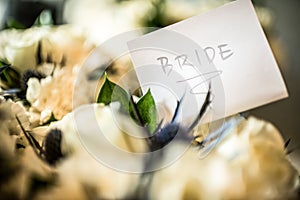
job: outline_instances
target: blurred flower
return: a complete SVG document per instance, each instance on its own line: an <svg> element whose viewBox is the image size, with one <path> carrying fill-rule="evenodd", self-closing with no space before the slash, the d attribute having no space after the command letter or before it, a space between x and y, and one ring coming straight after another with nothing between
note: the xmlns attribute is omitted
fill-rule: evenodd
<svg viewBox="0 0 300 200"><path fill-rule="evenodd" d="M283 139L278 131L274 126L267 122L251 117L243 122L222 141L203 159L199 159L197 150L191 148L175 163L169 167L155 173L150 193L152 199L164 199L168 198L175 199L283 199L296 198L299 182L298 173L290 162L285 152ZM175 148L183 148L180 143Z"/></svg>
<svg viewBox="0 0 300 200"><path fill-rule="evenodd" d="M208 11L212 9L223 5L232 1L230 0L213 0L199 1L169 0L149 0L141 1L137 0L125 1L120 1L112 0L106 1L88 0L84 1L76 0L71 0L66 2L64 9L64 20L68 23L81 27L86 30L93 42L100 44L118 34L138 28L143 27L164 27L185 19ZM265 7L256 7L258 16L263 26L269 28L273 25L274 18L271 10Z"/></svg>
<svg viewBox="0 0 300 200"><path fill-rule="evenodd" d="M139 144L124 134L123 128L133 123L130 119L121 115L118 111L112 112L111 107L100 104L92 104L80 107L67 115L61 120L51 124L46 132L52 129L59 129L62 133L62 141L61 146L62 152L66 157L58 163L56 168L59 175L58 186L46 191L40 193L39 197L42 199L93 199L121 199L128 198L134 191L138 183L139 175L119 171L103 164L95 158L93 152L87 151L80 138L83 136L87 138L89 143L97 146L99 152L111 157L120 163L120 166L124 160L124 165L133 163L128 163L119 155L113 155L102 143L97 143L100 129L108 140L101 142L111 142L118 147L128 151L141 151L146 147L145 144ZM86 119L79 122L84 125L84 127L80 126L74 118L80 114L80 119ZM95 115L98 124L94 124L91 114ZM119 124L114 120L120 116ZM85 132L78 132L78 128ZM133 131L139 131L133 127ZM127 142L126 138L130 140ZM99 126L96 130L97 125Z"/></svg>
<svg viewBox="0 0 300 200"><path fill-rule="evenodd" d="M66 66L60 69L56 69L54 74L38 81L38 79L34 78L30 78L28 82L28 87L26 97L31 104L29 111L31 114L31 122L34 126L44 124L50 118L52 113L57 120L62 119L63 116L72 111L73 106L72 102L75 82L77 76L79 65L75 66ZM35 112L38 115L34 115Z"/></svg>
<svg viewBox="0 0 300 200"><path fill-rule="evenodd" d="M120 1L120 2L113 0L106 1L88 0L83 1L79 0L70 0L72 1L67 1L64 10L64 18L66 22L81 27L87 31L93 42L99 44L110 38L115 35L123 32L132 30L133 28L137 27L137 19L141 18L145 13L150 6L151 8L151 1Z"/></svg>
<svg viewBox="0 0 300 200"><path fill-rule="evenodd" d="M153 180L147 188L151 199L164 199L168 198L175 199L286 199L296 197L299 186L298 173L290 162L285 152L283 139L277 129L270 123L251 117L244 121L228 135L203 159L199 159L199 152L196 147L191 147L176 161L170 166L153 173ZM94 198L124 198L130 196L140 183L137 175L122 173L103 165L95 160L93 152L86 150L87 143L96 145L98 152L117 160L121 163L126 163L123 158L118 155L113 155L101 142L109 142L126 151L143 152L146 148L145 143L141 145L141 140L134 140L123 132L125 125L129 126L130 122L129 118L121 115L110 107L97 104L81 106L60 121L52 123L48 129L59 129L63 132L62 151L66 158L57 164L57 170L60 176L59 181L59 187L40 193L42 199L51 197L64 198L70 198L79 197L86 198L88 191L92 192ZM163 154L166 159L175 152L184 151L187 145L175 140L175 145ZM98 142L95 125L91 119L91 114L95 114L99 128L108 140ZM81 135L89 140L82 143ZM80 124L74 119L80 115ZM121 124L116 123L116 119L120 120ZM137 129L130 129L136 132L141 131ZM82 131L79 136L78 130Z"/></svg>
<svg viewBox="0 0 300 200"><path fill-rule="evenodd" d="M28 116L25 109L20 102L16 103L10 100L5 100L0 95L0 121L1 133L4 133L10 135L20 135L21 130L19 124L17 123L16 116L19 118L23 125L25 129L29 128Z"/></svg>
<svg viewBox="0 0 300 200"><path fill-rule="evenodd" d="M61 119L64 115L72 110L72 102L74 83L80 67L86 57L95 46L87 40L82 30L66 25L64 26L50 27L46 26L40 27L35 27L24 30L5 30L0 33L0 59L5 60L11 64L13 68L22 73L28 69L35 69L48 76L40 80L36 78L29 78L28 83L23 83L28 86L26 97L31 104L30 112L31 116L30 120L33 127L45 123L50 118L49 111L53 113L56 119Z"/></svg>
<svg viewBox="0 0 300 200"><path fill-rule="evenodd" d="M93 47L93 45L87 41L82 31L73 27L65 25L66 26L50 27L46 26L40 27L33 27L28 29L22 30L11 29L5 30L0 33L0 59L6 60L18 70L21 73L28 69L34 69L39 65L48 62L63 65L71 66L82 62Z"/></svg>
<svg viewBox="0 0 300 200"><path fill-rule="evenodd" d="M15 103L9 100L5 101L0 102L0 144L0 196L5 199L30 199L35 195L36 189L34 186L38 187L38 183L48 183L52 181L54 177L54 170L47 165L36 155L34 151L29 144L16 119L16 115L18 117L24 129L28 129L29 123L24 107L17 103Z"/></svg>
<svg viewBox="0 0 300 200"><path fill-rule="evenodd" d="M19 30L13 29L9 30L5 30L0 33L0 59L6 60L11 64L21 73L30 68L34 68L36 65L36 51L38 46L38 42L42 37L46 35L46 29L40 29L32 28L34 29L23 30Z"/></svg>

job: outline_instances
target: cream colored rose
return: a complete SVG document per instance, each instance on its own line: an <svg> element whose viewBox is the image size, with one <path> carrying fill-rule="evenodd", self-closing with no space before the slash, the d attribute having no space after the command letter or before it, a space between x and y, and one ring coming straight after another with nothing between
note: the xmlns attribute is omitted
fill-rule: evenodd
<svg viewBox="0 0 300 200"><path fill-rule="evenodd" d="M80 139L82 137L87 137L88 139L85 144L95 145L100 153L110 156L120 163L129 164L120 155L113 155L108 149L104 148L103 141L98 143L99 139L96 137L101 133L98 133L99 129L111 143L126 151L142 151L145 147L145 143L139 144L133 139L126 140L127 136L123 132L132 122L130 119L121 115L117 111L113 113L111 107L98 104L86 105L80 107L68 114L60 121L52 123L46 132L56 128L62 131L62 153L67 156L57 164L57 170L59 177L57 186L40 194L39 199L89 199L86 189L91 189L91 194L94 199L124 199L133 192L138 183L139 175L119 171L109 167L96 160L93 154L85 147ZM99 128L95 129L91 114L95 115ZM76 122L74 117L79 115L84 121ZM78 134L79 124L83 132ZM133 127L130 128L136 132L140 131ZM120 117L120 122L116 123L117 117Z"/></svg>
<svg viewBox="0 0 300 200"><path fill-rule="evenodd" d="M62 25L64 26L51 27L47 35L47 37L43 37L41 41L41 46L42 50L41 55L43 60L46 61L48 56L52 62L60 64L60 65L73 66L77 64L82 64L86 57L95 46L90 42L86 36L86 34L83 29L77 28L73 26L67 25Z"/></svg>
<svg viewBox="0 0 300 200"><path fill-rule="evenodd" d="M99 141L98 134L103 134L107 140L102 142L110 142L118 147L127 151L138 152L144 152L146 149L146 143L134 137L128 137L126 131L136 132L136 134L141 134L142 129L135 125L135 124L131 118L126 116L119 113L118 108L119 103L113 103L112 106L105 106L102 104L94 104L84 105L79 107L72 112L68 114L61 120L53 123L49 126L48 130L57 128L62 130L63 134L62 149L64 154L80 154L87 151L82 146L80 139L80 135L81 134L85 134L91 144L95 141ZM92 120L95 116L96 122ZM102 149L101 151L105 151L108 149ZM78 132L79 128L82 132ZM76 118L73 116L77 116ZM100 133L96 133L99 131Z"/></svg>
<svg viewBox="0 0 300 200"><path fill-rule="evenodd" d="M56 69L54 75L44 78L39 81L34 77L33 81L30 79L27 84L28 86L26 98L31 104L29 111L31 115L35 115L37 117L32 118L31 122L36 126L44 123L51 117L51 113L53 113L54 117L59 120L63 118L66 114L72 111L73 107L73 93L77 91L74 90L75 81L76 81L80 66L76 65L77 66L66 66L60 69ZM82 98L86 98L83 95Z"/></svg>
<svg viewBox="0 0 300 200"><path fill-rule="evenodd" d="M28 87L26 99L33 105L29 110L32 127L42 124L48 120L49 112L53 112L56 118L60 119L72 110L72 103L74 84L81 65L84 61L86 57L95 46L87 40L83 31L74 27L67 25L54 27L35 27L24 30L17 30L13 29L5 30L0 32L0 59L5 60L12 65L15 69L21 73L28 69L36 69L49 76L39 81L37 78L31 78L27 83Z"/></svg>
<svg viewBox="0 0 300 200"><path fill-rule="evenodd" d="M179 160L169 167L158 171L154 176L153 182L150 191L151 199L250 199L287 199L296 196L296 190L299 186L298 173L289 161L284 149L284 143L280 134L274 126L267 122L252 117L244 121L222 141L203 159L199 159L199 151L194 148L190 148ZM175 148L183 148L179 142Z"/></svg>
<svg viewBox="0 0 300 200"><path fill-rule="evenodd" d="M83 31L74 27L67 25L62 26L52 27L33 27L28 29L22 30L11 29L5 30L0 32L0 59L6 60L11 64L21 73L28 69L35 69L39 63L38 57L40 57L42 62L49 62L61 65L73 65L82 62L87 55L94 47L93 43L88 42Z"/></svg>
<svg viewBox="0 0 300 200"><path fill-rule="evenodd" d="M18 72L23 72L27 69L34 68L36 65L36 59L38 43L39 40L44 37L48 34L48 30L41 28L30 28L32 29L21 30L11 29L5 30L0 32L0 59L6 60L16 68Z"/></svg>

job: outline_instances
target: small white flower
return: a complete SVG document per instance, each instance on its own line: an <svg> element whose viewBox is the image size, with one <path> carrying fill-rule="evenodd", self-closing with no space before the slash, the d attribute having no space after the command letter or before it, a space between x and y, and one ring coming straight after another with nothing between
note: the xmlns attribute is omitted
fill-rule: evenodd
<svg viewBox="0 0 300 200"><path fill-rule="evenodd" d="M41 90L41 85L38 79L36 78L30 78L27 83L28 87L26 94L26 99L32 104L37 100L40 94Z"/></svg>

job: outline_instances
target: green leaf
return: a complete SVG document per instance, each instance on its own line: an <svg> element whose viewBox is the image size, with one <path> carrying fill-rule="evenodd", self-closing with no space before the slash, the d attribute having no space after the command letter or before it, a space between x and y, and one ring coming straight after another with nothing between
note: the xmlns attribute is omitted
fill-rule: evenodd
<svg viewBox="0 0 300 200"><path fill-rule="evenodd" d="M103 103L106 105L110 104L112 102L116 102L116 101L120 102L122 109L126 112L130 111L129 110L130 95L121 87L117 85L109 80L106 73L104 75L104 82L101 88L97 98L97 103Z"/></svg>
<svg viewBox="0 0 300 200"><path fill-rule="evenodd" d="M7 24L7 28L10 29L26 29L26 26L25 26L13 18L9 18L6 23Z"/></svg>
<svg viewBox="0 0 300 200"><path fill-rule="evenodd" d="M49 125L51 122L58 121L55 117L53 112L51 112L51 115L49 119L43 124L42 123L43 127L45 125Z"/></svg>
<svg viewBox="0 0 300 200"><path fill-rule="evenodd" d="M6 65L1 65L1 62L0 65L0 75L9 67Z"/></svg>
<svg viewBox="0 0 300 200"><path fill-rule="evenodd" d="M20 86L20 77L21 77L19 73L13 68L8 64L4 63L5 62L0 61L0 80L2 87L3 85L7 88L19 88Z"/></svg>
<svg viewBox="0 0 300 200"><path fill-rule="evenodd" d="M151 93L149 89L146 94L140 98L137 103L130 101L130 94L125 90L121 87L114 83L109 80L106 73L104 75L104 82L101 88L97 98L97 103L103 103L108 106L112 102L120 102L122 110L128 114L140 125L148 127L150 133L154 132L156 128L156 119L157 113L156 109L155 102ZM134 112L137 111L138 113Z"/></svg>
<svg viewBox="0 0 300 200"><path fill-rule="evenodd" d="M150 88L143 97L141 97L137 103L137 108L140 115L142 121L149 129L150 133L152 133L155 131L156 127L156 120L157 114L156 109L155 102L151 93Z"/></svg>
<svg viewBox="0 0 300 200"><path fill-rule="evenodd" d="M6 60L2 59L0 59L0 67L7 66L11 65L9 64L8 63Z"/></svg>

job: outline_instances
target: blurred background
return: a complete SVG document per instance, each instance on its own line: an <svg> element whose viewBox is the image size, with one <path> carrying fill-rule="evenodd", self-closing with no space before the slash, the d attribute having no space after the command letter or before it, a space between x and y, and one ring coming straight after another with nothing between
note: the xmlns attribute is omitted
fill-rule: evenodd
<svg viewBox="0 0 300 200"><path fill-rule="evenodd" d="M23 29L36 25L50 25L73 24L82 28L89 34L89 37L94 43L99 44L114 35L138 27L163 27L176 22L224 4L230 0L143 0L110 0L104 1L92 0L0 0L0 30L11 28ZM300 26L299 22L300 16L300 0L253 0L258 15L272 48L286 82L290 97L286 99L264 106L251 110L250 113L258 117L270 121L276 125L283 135L285 140L292 138L288 149L295 149L290 155L300 170L300 65L300 58L299 53L300 41L299 37L300 33Z"/></svg>

